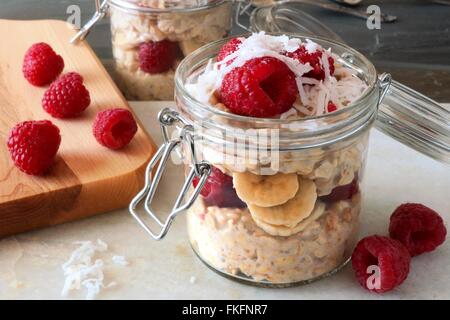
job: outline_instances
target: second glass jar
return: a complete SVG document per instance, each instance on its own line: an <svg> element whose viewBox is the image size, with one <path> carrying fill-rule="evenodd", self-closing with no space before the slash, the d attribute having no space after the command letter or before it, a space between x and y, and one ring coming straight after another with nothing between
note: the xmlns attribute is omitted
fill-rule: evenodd
<svg viewBox="0 0 450 320"><path fill-rule="evenodd" d="M174 77L176 68L182 58L204 45L227 36L230 30L232 22L232 1L217 0L199 1L191 0L187 1L131 0L109 0L109 11L111 23L113 56L115 61L115 72L116 82L128 100L172 100L174 93ZM150 60L151 50L161 52L165 59L160 59L154 63Z"/></svg>

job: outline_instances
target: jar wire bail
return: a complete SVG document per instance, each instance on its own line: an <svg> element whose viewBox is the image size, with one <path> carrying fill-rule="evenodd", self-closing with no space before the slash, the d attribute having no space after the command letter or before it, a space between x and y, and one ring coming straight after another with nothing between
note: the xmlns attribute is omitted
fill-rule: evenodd
<svg viewBox="0 0 450 320"><path fill-rule="evenodd" d="M252 1L250 0L233 0L234 3L237 3L235 15L235 24L241 28L249 32L253 31L251 27L246 25L241 22L241 17L245 15L249 17L251 16L252 8Z"/></svg>
<svg viewBox="0 0 450 320"><path fill-rule="evenodd" d="M90 20L82 27L72 39L69 40L70 44L76 44L80 41L84 40L87 36L91 30L94 25L99 21L104 18L108 11L109 7L107 0L103 0L103 3L99 0L95 0L95 4L96 10L94 14Z"/></svg>
<svg viewBox="0 0 450 320"><path fill-rule="evenodd" d="M139 192L131 202L129 206L129 210L131 214L151 237L157 240L162 239L167 233L173 221L177 215L190 208L199 195L211 172L211 165L206 161L202 161L198 162L196 155L194 141L194 130L193 126L189 124L176 112L169 108L165 108L160 112L158 116L163 136L164 142L153 157L146 168L144 188ZM187 143L191 156L192 167L170 212L164 222L159 219L151 206L158 186L172 151L176 150L183 142ZM138 213L137 208L144 199L144 211L149 215L152 220L158 224L160 228L159 232L154 232ZM180 122L182 126L178 137L170 140L168 128ZM187 195L188 191L195 177L199 177L199 181L192 194L188 198ZM156 171L153 175L153 173L156 166ZM183 201L187 197L187 201Z"/></svg>

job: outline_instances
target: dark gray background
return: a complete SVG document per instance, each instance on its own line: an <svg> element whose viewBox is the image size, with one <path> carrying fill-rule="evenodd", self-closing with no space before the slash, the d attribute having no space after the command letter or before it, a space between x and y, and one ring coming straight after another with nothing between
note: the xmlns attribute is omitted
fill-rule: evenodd
<svg viewBox="0 0 450 320"><path fill-rule="evenodd" d="M365 20L320 9L309 12L336 32L350 45L366 54L375 64L379 71L387 71L393 74L394 78L442 102L450 102L450 7L432 3L426 0L382 0L376 1L364 0L362 6L364 8L371 4L378 4L383 12L398 15L398 21L391 24L382 24L381 30L367 30ZM70 4L77 4L81 7L82 21L88 20L94 11L94 0L0 0L0 19L67 19L66 10ZM107 19L103 19L89 35L88 41L100 57L107 64L111 56L109 23ZM238 28L234 28L233 34L243 32Z"/></svg>

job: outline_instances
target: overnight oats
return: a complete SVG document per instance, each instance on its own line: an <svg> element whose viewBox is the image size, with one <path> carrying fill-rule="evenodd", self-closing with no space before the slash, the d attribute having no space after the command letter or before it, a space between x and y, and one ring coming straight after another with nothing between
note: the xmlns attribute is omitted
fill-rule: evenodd
<svg viewBox="0 0 450 320"><path fill-rule="evenodd" d="M368 129L373 120L369 113L362 126L353 104L367 94L369 79L365 79L353 69L343 64L341 59L330 50L311 40L257 33L245 38L235 38L222 45L214 44L205 49L203 68L190 70L189 66L196 65L198 61L187 61L180 66L176 97L178 108L182 116L198 125L195 130L201 138L196 141L197 156L212 165L211 172L198 197L187 213L188 231L192 246L201 259L211 267L227 275L260 284L284 286L309 281L335 271L349 259L357 239L361 201L361 185L368 141ZM194 188L199 184L199 178L193 180ZM368 104L377 105L374 96Z"/></svg>
<svg viewBox="0 0 450 320"><path fill-rule="evenodd" d="M231 26L231 2L222 0L189 0L185 1L173 0L109 0L110 7L109 11L111 22L113 57L115 61L116 81L126 97L132 100L172 100L174 93L174 78L176 67L185 56L204 45L227 36Z"/></svg>
<svg viewBox="0 0 450 320"><path fill-rule="evenodd" d="M166 108L159 112L158 121L163 133L163 143L154 155L147 168L145 185L130 203L129 212L153 239L160 240L165 237L175 218L186 213L189 240L198 257L212 269L227 277L254 285L283 287L307 283L338 271L356 252L366 255L364 259L359 258L357 277L365 285L364 269L373 259L366 254L367 247L353 252L357 238L362 205L363 181L370 129L374 124L385 133L424 154L444 162L449 163L448 124L449 112L432 100L393 80L389 74L378 74L373 64L359 52L337 41L296 35L255 33L242 37L219 40L204 46L181 61L175 75L175 91L176 109ZM168 214L163 214L153 207L156 191L170 159L182 160L185 166L185 180Z"/></svg>

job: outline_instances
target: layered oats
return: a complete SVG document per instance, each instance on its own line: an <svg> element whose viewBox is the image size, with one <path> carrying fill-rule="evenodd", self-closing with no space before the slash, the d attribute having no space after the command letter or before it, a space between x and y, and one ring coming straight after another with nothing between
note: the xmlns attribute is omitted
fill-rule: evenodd
<svg viewBox="0 0 450 320"><path fill-rule="evenodd" d="M260 220L261 216L258 212L252 212L256 207L250 203L246 203L245 208L219 207L200 198L188 213L188 229L192 245L202 259L211 266L226 273L246 278L253 281L271 284L290 284L310 280L333 271L338 268L349 259L357 239L361 201L361 181L366 155L368 140L368 131L352 142L337 150L318 149L314 151L302 152L291 152L280 159L280 170L272 172L272 176L287 175L295 175L304 182L309 181L315 185L312 195L306 194L302 197L313 197L313 209L304 211L299 203L293 209L283 204L276 211L274 206L265 208L269 215L279 215L281 211L293 212L292 223L287 220L275 224L269 223L275 220L266 214L266 221ZM234 187L238 195L241 193L235 179L238 174L261 176L262 168L271 164L258 161L256 165L248 166L238 160L236 164L213 163L214 166L233 178ZM279 185L266 186L268 193L283 194L288 187ZM291 160L296 157L307 157L303 160ZM216 149L216 158L221 153ZM301 181L299 189L303 188Z"/></svg>
<svg viewBox="0 0 450 320"><path fill-rule="evenodd" d="M357 240L360 208L360 194L356 194L351 199L330 204L317 203L322 207L319 214L313 219L308 219L305 227L302 231L286 237L270 235L256 225L248 209L230 208L221 208L205 205L203 200L197 201L194 207L189 210L187 219L189 236L194 249L209 264L215 268L229 274L243 276L258 282L266 282L276 284L289 284L314 279L332 271L347 261Z"/></svg>
<svg viewBox="0 0 450 320"><path fill-rule="evenodd" d="M179 1L150 0L146 1L140 1L137 5L146 10L137 10L129 11L112 5L110 11L112 38L113 56L115 61L116 71L115 76L119 86L127 98L133 100L173 100L175 70L180 60L185 56L204 45L227 36L231 26L231 3L227 1L215 1L215 4L200 10L189 10L197 5L197 1L185 2ZM178 43L179 57L173 64L172 68L161 73L147 73L140 68L139 53L139 46L143 43L150 42L160 42L166 40ZM206 5L212 1L203 1L199 5ZM187 9L181 11L180 6Z"/></svg>

